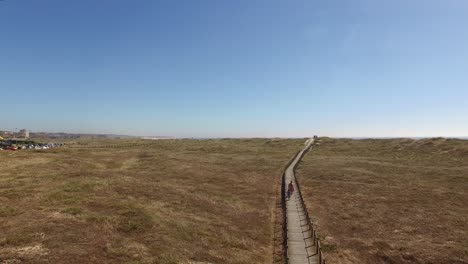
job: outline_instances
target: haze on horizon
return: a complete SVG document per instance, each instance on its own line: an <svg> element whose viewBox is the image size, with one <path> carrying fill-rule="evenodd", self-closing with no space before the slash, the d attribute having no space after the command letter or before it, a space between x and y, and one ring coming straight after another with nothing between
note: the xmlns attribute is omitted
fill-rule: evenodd
<svg viewBox="0 0 468 264"><path fill-rule="evenodd" d="M369 0L351 1L246 1L153 1L93 0L71 1L49 0L0 1L0 91L2 95L0 129L27 128L34 131L125 134L147 136L200 137L303 137L317 134L338 137L414 137L429 136L468 137L468 30L468 2L460 0L373 1Z"/></svg>

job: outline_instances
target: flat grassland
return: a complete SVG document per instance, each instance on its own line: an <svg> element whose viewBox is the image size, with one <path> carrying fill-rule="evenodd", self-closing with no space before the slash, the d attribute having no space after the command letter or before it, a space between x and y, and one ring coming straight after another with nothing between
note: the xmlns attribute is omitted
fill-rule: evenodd
<svg viewBox="0 0 468 264"><path fill-rule="evenodd" d="M468 140L435 138L419 140L403 139L376 139L360 140L323 138L320 145L313 148L306 156L298 171L298 179L310 213L314 218L320 234L325 256L330 263L468 263Z"/></svg>
<svg viewBox="0 0 468 264"><path fill-rule="evenodd" d="M235 140L81 140L58 149L9 152L0 151L0 263L228 263L271 263L273 256L273 228L275 201L279 187L281 173L288 160L302 147L304 140L239 139Z"/></svg>

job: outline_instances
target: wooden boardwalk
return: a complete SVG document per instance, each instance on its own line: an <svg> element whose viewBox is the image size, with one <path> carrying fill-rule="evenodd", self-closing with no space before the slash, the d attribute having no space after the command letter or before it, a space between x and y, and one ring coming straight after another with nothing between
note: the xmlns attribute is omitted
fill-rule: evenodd
<svg viewBox="0 0 468 264"><path fill-rule="evenodd" d="M287 233L288 255L289 263L294 264L302 264L306 263L313 264L319 264L318 256L313 254L316 252L316 246L312 237L312 232L307 224L306 213L304 208L302 208L300 195L298 191L296 179L294 173L294 169L296 165L300 160L304 152L308 150L313 143L313 138L307 141L305 146L286 170L285 175L285 183L286 189L291 180L295 188L293 195L286 202L287 224Z"/></svg>

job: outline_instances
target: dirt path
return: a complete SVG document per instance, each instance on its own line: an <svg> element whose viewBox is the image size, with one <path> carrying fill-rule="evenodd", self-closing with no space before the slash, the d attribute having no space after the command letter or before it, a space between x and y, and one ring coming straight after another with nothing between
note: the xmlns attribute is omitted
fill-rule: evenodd
<svg viewBox="0 0 468 264"><path fill-rule="evenodd" d="M319 263L318 256L314 254L316 251L313 241L311 232L307 224L305 214L305 209L301 207L300 195L298 191L296 179L294 173L294 169L296 165L300 160L304 153L310 148L313 143L313 138L306 141L305 146L286 170L285 175L285 184L287 189L288 184L292 181L295 190L290 199L286 201L287 222L287 235L288 255L289 263L294 264L299 264L307 263L312 264Z"/></svg>

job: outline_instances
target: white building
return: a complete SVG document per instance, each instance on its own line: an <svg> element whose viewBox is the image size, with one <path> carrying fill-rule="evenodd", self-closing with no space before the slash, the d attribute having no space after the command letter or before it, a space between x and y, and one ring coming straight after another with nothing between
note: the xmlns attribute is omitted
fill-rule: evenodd
<svg viewBox="0 0 468 264"><path fill-rule="evenodd" d="M21 129L16 135L17 138L24 138L26 139L30 137L29 132L27 129Z"/></svg>

